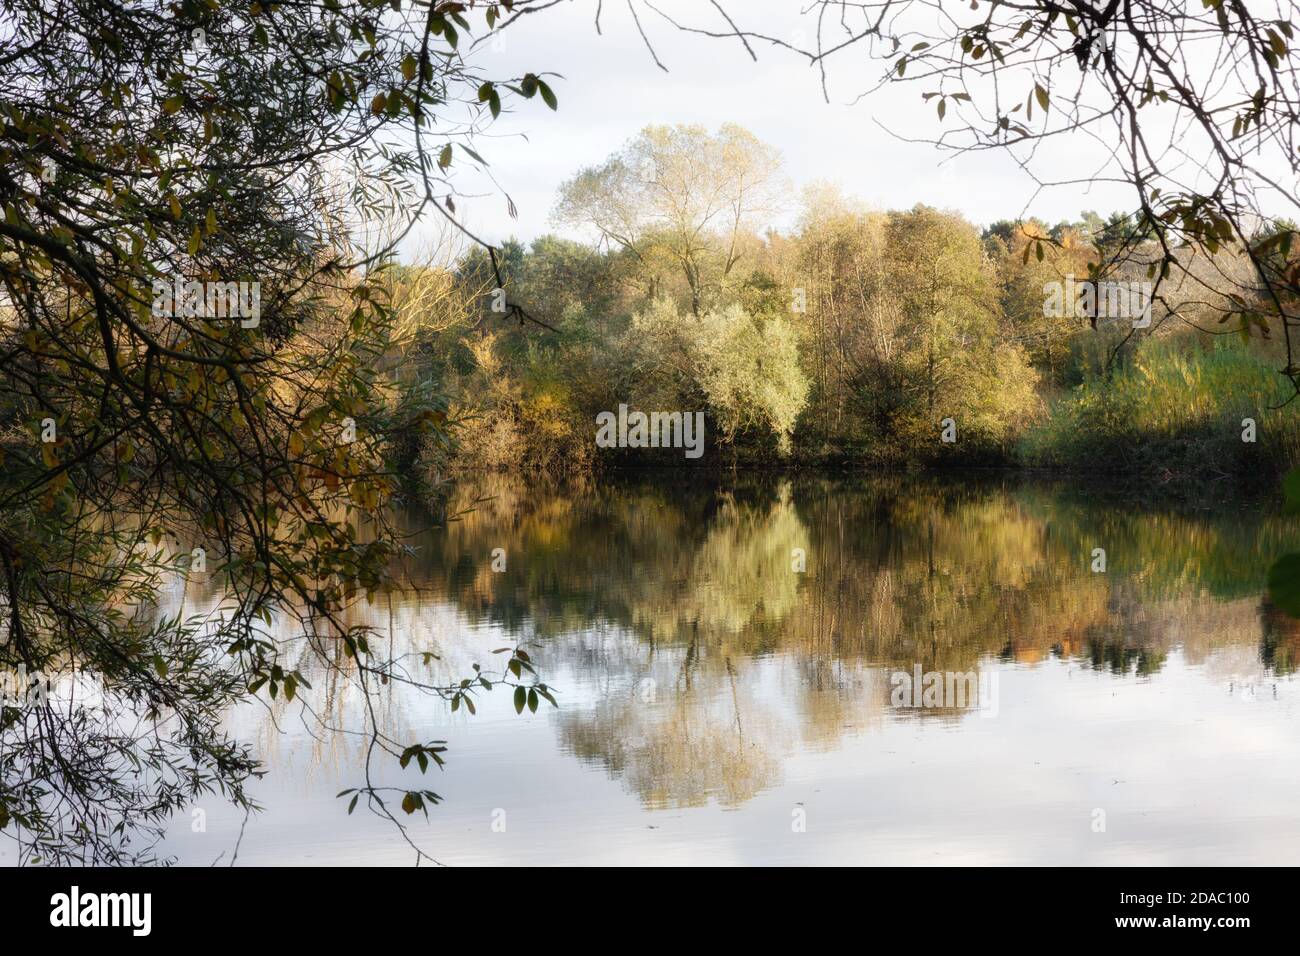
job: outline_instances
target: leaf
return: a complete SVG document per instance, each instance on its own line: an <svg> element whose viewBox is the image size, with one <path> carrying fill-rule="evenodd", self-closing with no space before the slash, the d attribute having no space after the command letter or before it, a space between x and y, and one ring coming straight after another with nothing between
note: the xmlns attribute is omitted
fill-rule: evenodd
<svg viewBox="0 0 1300 956"><path fill-rule="evenodd" d="M401 64L401 71L403 76L408 82L414 79L418 70L418 62L413 54L408 53L403 60Z"/></svg>
<svg viewBox="0 0 1300 956"><path fill-rule="evenodd" d="M355 808L357 804L359 797L359 793L354 795L352 799L349 804L347 812L350 816Z"/></svg>
<svg viewBox="0 0 1300 956"><path fill-rule="evenodd" d="M414 793L407 792L402 800L401 807L404 812L409 815L413 813L417 808L416 797Z"/></svg>
<svg viewBox="0 0 1300 956"><path fill-rule="evenodd" d="M517 714L522 712L526 702L527 693L524 687L518 686L514 693L514 704Z"/></svg>
<svg viewBox="0 0 1300 956"><path fill-rule="evenodd" d="M1034 91L1039 106L1045 111L1048 109L1049 101L1049 92L1042 86L1036 83Z"/></svg>
<svg viewBox="0 0 1300 956"><path fill-rule="evenodd" d="M1273 603L1292 617L1300 617L1300 553L1293 553L1282 556L1268 572L1268 590Z"/></svg>
<svg viewBox="0 0 1300 956"><path fill-rule="evenodd" d="M545 81L537 79L537 88L547 106L554 111L558 109L558 101L553 91Z"/></svg>
<svg viewBox="0 0 1300 956"><path fill-rule="evenodd" d="M528 692L527 699L528 706L531 712L535 713L538 705L538 696L535 689L530 688Z"/></svg>
<svg viewBox="0 0 1300 956"><path fill-rule="evenodd" d="M372 99L371 106L371 113L376 116L382 115L387 104L387 100L385 94L379 93Z"/></svg>
<svg viewBox="0 0 1300 956"><path fill-rule="evenodd" d="M451 143L444 146L439 155L438 162L439 167L445 170L451 165L453 154Z"/></svg>
<svg viewBox="0 0 1300 956"><path fill-rule="evenodd" d="M183 95L178 94L167 98L163 101L162 106L163 112L168 115L173 114L180 110L184 103L184 99Z"/></svg>

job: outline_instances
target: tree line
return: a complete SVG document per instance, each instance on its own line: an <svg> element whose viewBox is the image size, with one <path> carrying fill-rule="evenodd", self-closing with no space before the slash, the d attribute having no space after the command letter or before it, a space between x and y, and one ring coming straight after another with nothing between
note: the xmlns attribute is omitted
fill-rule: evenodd
<svg viewBox="0 0 1300 956"><path fill-rule="evenodd" d="M815 183L794 195L774 150L737 125L648 127L607 160L578 171L561 187L552 219L576 238L550 234L528 243L506 242L495 264L480 250L405 267L392 275L395 301L409 301L410 347L394 360L415 380L435 382L449 403L453 442L407 450L435 481L466 471L515 469L560 474L608 466L670 463L674 455L642 449L601 452L593 444L595 416L617 408L703 410L709 418L709 462L752 466L1006 464L1147 472L1272 475L1300 459L1300 437L1282 407L1290 394L1277 370L1283 349L1268 324L1224 326L1237 292L1206 293L1207 278L1264 296L1264 284L1240 249L1182 253L1183 267L1156 292L1152 281L1163 252L1139 217L1085 211L1069 222L1008 219L978 227L955 212L922 205L903 210L871 210L833 184ZM494 305L498 265L510 300L522 303L549 331L505 321ZM438 285L446 295L426 309L406 289ZM1260 235L1283 234L1291 223L1261 220ZM784 212L794 224L779 232L768 224Z"/></svg>

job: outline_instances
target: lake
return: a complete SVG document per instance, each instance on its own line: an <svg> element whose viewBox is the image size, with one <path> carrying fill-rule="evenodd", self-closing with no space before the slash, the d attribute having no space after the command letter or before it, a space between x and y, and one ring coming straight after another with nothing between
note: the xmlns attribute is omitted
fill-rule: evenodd
<svg viewBox="0 0 1300 956"><path fill-rule="evenodd" d="M436 654L428 673L446 681L503 664L497 648L522 646L560 704L516 714L508 687L478 696L476 714L408 689L384 688L376 698L375 720L406 741L446 740L446 769L378 764L377 783L435 789L444 802L405 819L409 837L443 864L1285 864L1300 856L1300 625L1267 605L1262 586L1271 560L1300 541L1296 524L1218 490L1197 501L1178 500L1172 488L1110 489L1106 482L1062 484L998 475L928 478L789 478L701 485L662 475L551 491L505 479L454 492L447 522L412 510L405 587L354 613L384 630L391 654ZM299 713L304 702L337 727L363 728L363 699L303 657L313 688L299 701L258 704L231 715L231 729L256 744L270 773L254 790L265 810L246 819L214 798L171 826L164 850L186 864L253 864L411 864L415 856L394 827L335 795L362 782L365 738L321 733ZM175 596L192 612L215 596Z"/></svg>

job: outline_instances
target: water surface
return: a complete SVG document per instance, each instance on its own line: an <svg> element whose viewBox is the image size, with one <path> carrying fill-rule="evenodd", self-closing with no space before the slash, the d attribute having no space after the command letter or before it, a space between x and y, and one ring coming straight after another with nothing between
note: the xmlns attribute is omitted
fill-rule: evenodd
<svg viewBox="0 0 1300 956"><path fill-rule="evenodd" d="M997 478L829 480L797 479L705 486L658 478L549 492L507 480L457 491L451 512L469 511L438 529L428 514L410 514L409 589L376 599L363 613L389 636L392 653L434 651L430 676L457 679L500 647L522 644L561 704L516 716L508 691L480 696L475 716L409 690L381 694L380 720L406 740L446 739L448 767L425 775L384 763L379 783L436 789L445 802L408 820L410 837L442 863L1285 864L1300 857L1299 625L1269 607L1261 584L1273 557L1300 542L1294 523L1266 515L1258 503L1178 504L1158 488L1144 495ZM238 712L231 727L257 743L270 772L254 791L266 808L248 819L215 801L204 805L203 833L192 818L176 820L165 849L189 865L238 858L240 863L410 864L414 855L390 824L360 811L349 817L337 791L360 784L364 740L317 733L292 702ZM977 676L986 699L931 707L895 707L892 674L917 670ZM362 727L361 698L320 676L307 701L340 727ZM503 549L506 570L493 571L494 549Z"/></svg>

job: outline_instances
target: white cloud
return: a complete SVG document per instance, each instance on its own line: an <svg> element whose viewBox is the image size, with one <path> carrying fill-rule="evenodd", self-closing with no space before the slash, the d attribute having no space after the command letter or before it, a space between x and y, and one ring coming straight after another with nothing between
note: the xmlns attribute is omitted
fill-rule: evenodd
<svg viewBox="0 0 1300 956"><path fill-rule="evenodd" d="M889 86L856 103L851 102L878 74L882 64L851 56L831 63L830 103L824 99L818 73L789 51L756 48L758 63L751 60L738 41L683 34L661 19L642 16L642 22L668 72L658 69L624 5L605 4L599 36L593 22L595 3L569 3L520 20L503 34L503 49L481 44L481 66L495 76L552 70L564 76L551 81L561 105L554 114L536 98L503 115L481 145L498 183L518 204L518 221L509 218L506 200L485 181L460 186L476 196L458 203L471 226L493 241L514 234L526 240L553 229L548 220L558 185L583 165L598 163L648 123L700 123L714 129L723 122L737 122L780 150L796 188L814 180L831 180L877 208L906 208L919 202L958 210L978 224L1029 213L1050 221L1073 218L1085 207L1104 212L1130 205L1129 189L1120 183L1039 191L1032 179L1001 150L966 156L942 169L944 154L929 144L899 139L932 136L940 129L932 107L921 102L922 87L911 83ZM1036 162L1059 179L1089 176L1105 158L1098 145L1094 156L1087 139L1075 135L1042 147ZM748 0L732 11L780 36L796 27L789 2ZM662 3L665 11L685 11L699 23L704 4Z"/></svg>

